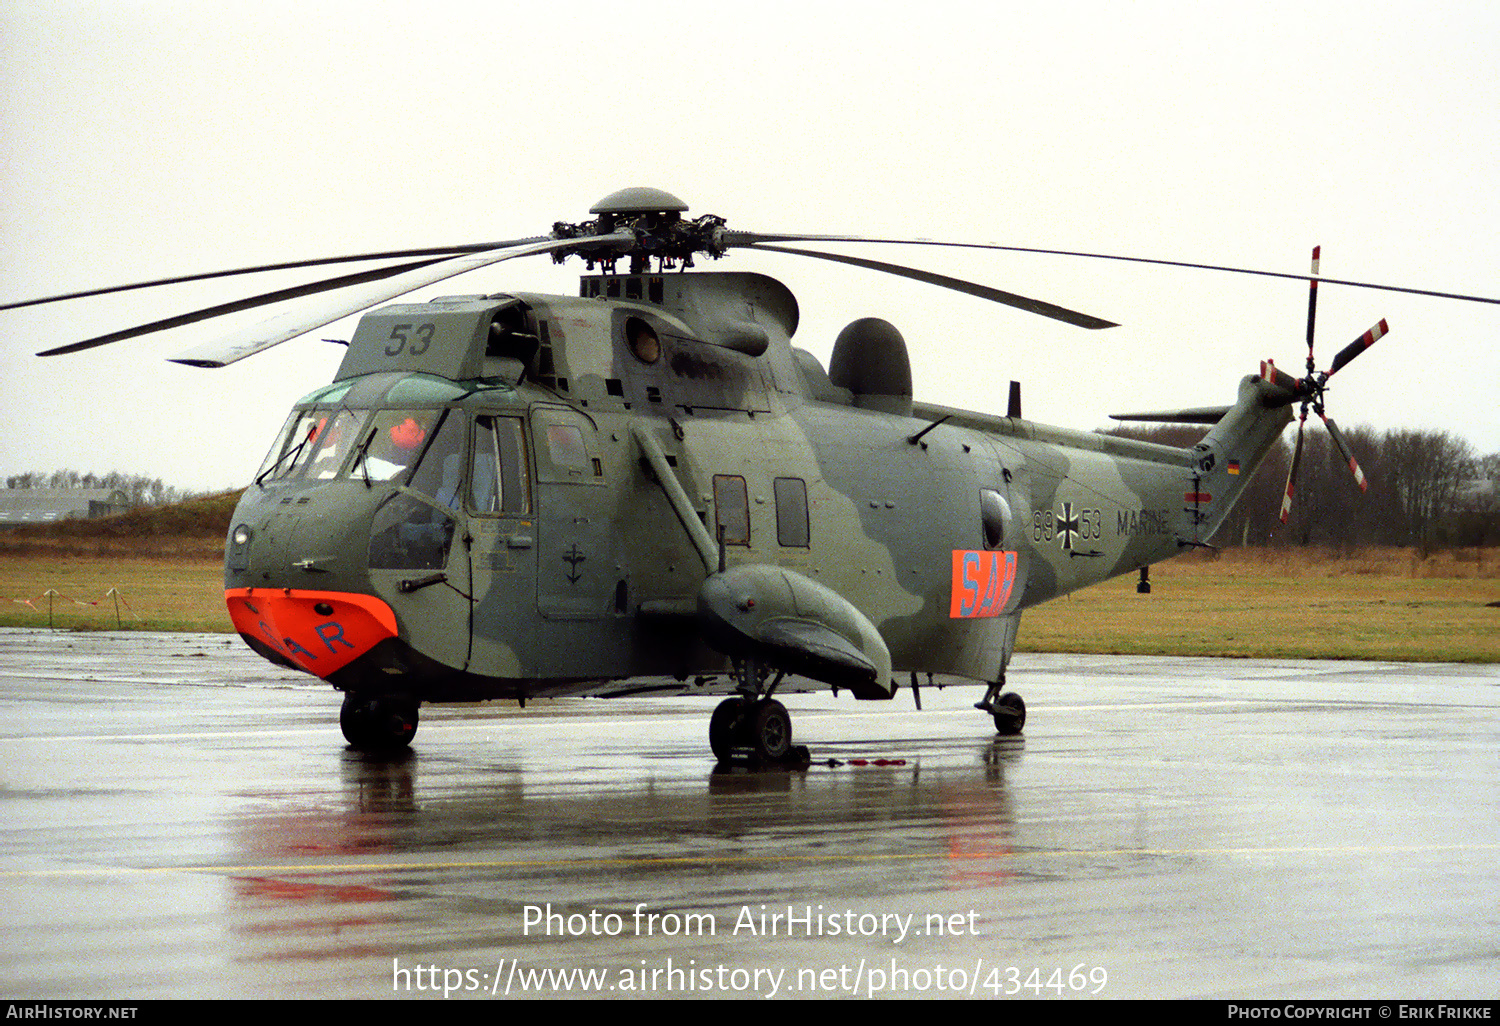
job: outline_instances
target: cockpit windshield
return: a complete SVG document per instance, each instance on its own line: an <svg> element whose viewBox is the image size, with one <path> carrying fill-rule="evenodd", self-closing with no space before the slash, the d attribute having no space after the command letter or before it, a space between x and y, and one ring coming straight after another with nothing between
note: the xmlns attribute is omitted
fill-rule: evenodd
<svg viewBox="0 0 1500 1026"><path fill-rule="evenodd" d="M314 479L329 479L334 478L360 434L360 426L368 411L344 409L334 410L318 409L293 412L255 478L258 483L304 476Z"/></svg>
<svg viewBox="0 0 1500 1026"><path fill-rule="evenodd" d="M427 447L429 436L443 411L395 409L372 411L346 408L293 411L257 476L257 482L297 479L310 480L332 480L341 474L373 481L393 481L412 467ZM352 451L354 456L348 470L343 469Z"/></svg>
<svg viewBox="0 0 1500 1026"><path fill-rule="evenodd" d="M342 407L294 410L256 476L256 484L327 481L337 479L394 483L411 489L454 511L467 507L483 515L514 515L529 510L527 460L521 419L494 415L467 416L459 409L388 408L371 410ZM473 454L468 440L473 432Z"/></svg>
<svg viewBox="0 0 1500 1026"><path fill-rule="evenodd" d="M443 411L386 409L376 412L372 418L373 426L360 447L347 475L375 481L392 481L412 467L425 450L430 434Z"/></svg>

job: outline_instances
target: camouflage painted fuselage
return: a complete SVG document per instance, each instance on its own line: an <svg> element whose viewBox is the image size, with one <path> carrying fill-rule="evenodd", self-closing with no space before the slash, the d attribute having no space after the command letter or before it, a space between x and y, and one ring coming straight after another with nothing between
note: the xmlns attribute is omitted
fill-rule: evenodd
<svg viewBox="0 0 1500 1026"><path fill-rule="evenodd" d="M781 283L757 274L587 276L581 298L530 295L467 297L388 307L363 317L335 382L304 399L236 513L227 550L226 587L235 624L255 650L357 692L401 691L429 700L631 690L633 678L723 675L731 656L750 657L823 681L882 698L892 674L919 671L1000 680L1024 608L1169 557L1209 537L1290 417L1282 392L1252 377L1203 444L1189 451L914 403L900 337L869 328L845 333L829 373L791 343L797 303Z"/></svg>

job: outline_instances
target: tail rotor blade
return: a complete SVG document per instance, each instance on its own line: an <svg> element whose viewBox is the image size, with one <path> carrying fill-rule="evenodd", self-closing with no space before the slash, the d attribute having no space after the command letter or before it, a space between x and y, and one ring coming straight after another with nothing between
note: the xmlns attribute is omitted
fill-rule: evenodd
<svg viewBox="0 0 1500 1026"><path fill-rule="evenodd" d="M1295 395L1299 393L1300 382L1284 371L1276 367L1273 361L1269 359L1261 362L1261 378Z"/></svg>
<svg viewBox="0 0 1500 1026"><path fill-rule="evenodd" d="M1295 487L1295 483L1302 452L1306 415L1305 409L1300 422L1291 465L1282 504L1280 515L1280 522L1284 524L1288 522Z"/></svg>
<svg viewBox="0 0 1500 1026"><path fill-rule="evenodd" d="M1389 332L1387 320L1383 319L1336 355L1328 372L1330 377Z"/></svg>
<svg viewBox="0 0 1500 1026"><path fill-rule="evenodd" d="M1311 373L1315 370L1313 360L1314 332L1317 298L1318 276L1320 272L1320 246L1315 246L1312 251L1311 268L1311 276L1309 280L1309 298L1306 337L1308 352L1308 372Z"/></svg>
<svg viewBox="0 0 1500 1026"><path fill-rule="evenodd" d="M1367 491L1368 483L1357 462L1348 441L1332 419L1320 413L1322 420L1350 469L1357 485L1362 493Z"/></svg>

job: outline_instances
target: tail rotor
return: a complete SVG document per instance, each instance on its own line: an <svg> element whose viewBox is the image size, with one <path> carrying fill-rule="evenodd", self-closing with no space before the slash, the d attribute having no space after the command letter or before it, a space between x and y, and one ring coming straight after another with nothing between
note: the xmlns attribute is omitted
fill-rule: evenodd
<svg viewBox="0 0 1500 1026"><path fill-rule="evenodd" d="M1318 415L1340 452L1361 492L1367 491L1368 483L1344 434L1326 413L1324 403L1326 386L1330 378L1390 331L1384 318L1353 342L1338 352L1328 370L1317 372L1314 351L1314 340L1318 283L1320 271L1320 247L1314 247L1312 254L1306 339L1308 346L1305 376L1299 379L1279 369L1269 360L1262 363L1262 378L1292 393L1291 401L1301 403L1298 432L1280 514L1282 524L1288 521L1303 449L1305 427L1310 410Z"/></svg>

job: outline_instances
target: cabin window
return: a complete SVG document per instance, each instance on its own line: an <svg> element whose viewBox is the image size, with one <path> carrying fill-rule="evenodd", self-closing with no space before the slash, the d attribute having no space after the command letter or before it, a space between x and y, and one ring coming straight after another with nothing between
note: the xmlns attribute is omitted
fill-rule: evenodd
<svg viewBox="0 0 1500 1026"><path fill-rule="evenodd" d="M990 489L981 489L981 518L984 544L987 549L1001 549L1005 542L1005 526L1010 517L1010 510L1007 502L997 491Z"/></svg>
<svg viewBox="0 0 1500 1026"><path fill-rule="evenodd" d="M801 478L777 478L774 482L774 494L777 520L778 542L782 547L799 547L806 548L810 546L810 533L806 482Z"/></svg>
<svg viewBox="0 0 1500 1026"><path fill-rule="evenodd" d="M661 347L659 338L650 324L639 318L629 318L626 322L625 329L627 340L634 355L644 363L653 364L661 357Z"/></svg>
<svg viewBox="0 0 1500 1026"><path fill-rule="evenodd" d="M476 417L470 491L470 504L477 513L492 515L523 515L529 511L528 479L521 423L516 418L489 416Z"/></svg>
<svg viewBox="0 0 1500 1026"><path fill-rule="evenodd" d="M713 482L716 528L725 545L737 545L748 546L750 542L750 527L746 483L742 476L714 475Z"/></svg>
<svg viewBox="0 0 1500 1026"><path fill-rule="evenodd" d="M546 427L546 439L549 457L554 466L572 471L582 472L590 468L590 461L583 437L581 429L574 425L551 424Z"/></svg>
<svg viewBox="0 0 1500 1026"><path fill-rule="evenodd" d="M602 485L606 483L595 425L587 415L571 409L547 406L534 409L532 422L537 478L541 483L557 483Z"/></svg>

